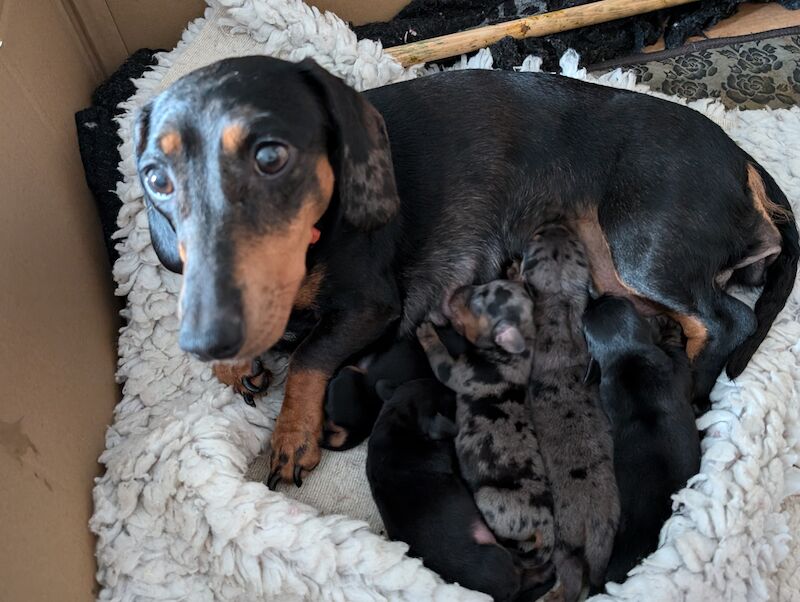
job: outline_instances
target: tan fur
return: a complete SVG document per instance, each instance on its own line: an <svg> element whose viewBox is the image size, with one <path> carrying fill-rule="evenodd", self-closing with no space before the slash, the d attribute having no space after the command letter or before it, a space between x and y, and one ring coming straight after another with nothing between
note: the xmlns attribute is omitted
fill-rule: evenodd
<svg viewBox="0 0 800 602"><path fill-rule="evenodd" d="M180 151L182 147L182 141L180 135L177 131L170 131L162 135L159 141L159 145L163 153L167 155L171 155Z"/></svg>
<svg viewBox="0 0 800 602"><path fill-rule="evenodd" d="M316 308L317 304L316 299L325 276L325 271L324 266L320 265L314 268L305 278L295 298L293 307L296 309L307 309Z"/></svg>
<svg viewBox="0 0 800 602"><path fill-rule="evenodd" d="M322 434L323 416L323 402L325 391L330 375L320 370L310 370L290 368L286 383L284 399L271 441L273 469L281 467L281 477L288 482L293 478L292 469L299 464L304 470L309 471L317 465L321 457L319 443ZM281 462L281 454L285 455L288 460L285 464ZM300 456L294 456L297 450L303 450Z"/></svg>
<svg viewBox="0 0 800 602"><path fill-rule="evenodd" d="M318 187L306 198L294 219L279 231L244 238L237 246L234 263L234 278L242 293L246 332L245 341L237 357L244 359L255 357L273 345L283 334L291 311L305 278L305 258L313 225L320 219L329 204L333 189L333 171L326 157L317 162Z"/></svg>
<svg viewBox="0 0 800 602"><path fill-rule="evenodd" d="M233 123L223 127L221 138L221 144L225 153L229 154L233 154L237 152L241 146L246 136L246 130L240 123Z"/></svg>
<svg viewBox="0 0 800 602"><path fill-rule="evenodd" d="M213 364L212 369L216 378L225 385L232 386L236 392L240 394L249 392L242 384L242 378L246 376L252 376L250 360L240 362L218 362ZM252 378L253 385L260 386L268 376L266 373Z"/></svg>
<svg viewBox="0 0 800 602"><path fill-rule="evenodd" d="M571 222L572 228L584 246L590 267L591 275L594 286L599 294L610 294L629 298L641 313L649 316L659 312L657 305L641 296L637 291L623 282L615 268L609 245L605 236L599 224L596 207Z"/></svg>
<svg viewBox="0 0 800 602"><path fill-rule="evenodd" d="M686 352L689 359L693 361L704 348L708 340L708 332L706 327L697 317L689 315L671 312L668 315L673 319L680 324L687 339L686 348Z"/></svg>
<svg viewBox="0 0 800 602"><path fill-rule="evenodd" d="M326 430L332 434L326 436L328 444L335 448L341 447L346 442L348 434L347 430L329 420L326 423Z"/></svg>
<svg viewBox="0 0 800 602"><path fill-rule="evenodd" d="M752 164L748 164L747 169L747 183L752 195L754 206L759 213L774 227L775 222L783 223L791 220L791 214L787 209L773 202L768 196L766 192L763 180L757 170Z"/></svg>

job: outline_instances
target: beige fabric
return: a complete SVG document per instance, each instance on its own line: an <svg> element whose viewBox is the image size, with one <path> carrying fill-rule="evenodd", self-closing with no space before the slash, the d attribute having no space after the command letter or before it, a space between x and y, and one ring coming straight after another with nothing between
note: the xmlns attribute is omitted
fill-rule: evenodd
<svg viewBox="0 0 800 602"><path fill-rule="evenodd" d="M292 484L281 483L276 490L292 498L315 507L325 514L343 514L367 522L373 531L380 534L385 534L381 519L370 492L365 473L366 451L367 445L365 441L356 448L342 452L324 450L320 464L305 480L301 488L297 488ZM253 461L245 477L250 480L265 482L269 472L269 458L267 454L261 454Z"/></svg>

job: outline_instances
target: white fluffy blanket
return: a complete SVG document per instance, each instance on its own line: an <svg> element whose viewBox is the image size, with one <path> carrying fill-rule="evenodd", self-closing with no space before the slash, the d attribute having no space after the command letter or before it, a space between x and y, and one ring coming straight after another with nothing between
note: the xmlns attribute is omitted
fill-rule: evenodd
<svg viewBox="0 0 800 602"><path fill-rule="evenodd" d="M90 526L97 535L99 598L105 600L483 600L487 597L446 583L405 554L406 545L386 541L364 522L344 515L329 515L244 478L249 465L266 444L281 400L278 391L252 409L212 378L209 366L190 360L177 346L176 298L181 280L160 267L151 246L138 182L133 171L129 112L120 120L124 179L117 191L124 204L119 219L120 258L114 268L119 294L128 294L127 323L120 336L119 378L124 384L124 398L117 407L100 460L107 468L94 489L95 512ZM662 530L660 549L637 568L625 584L609 586L608 600L788 600L800 597L800 497L789 497L800 489L797 465L800 436L798 408L800 290L796 291L746 372L734 384L721 377L713 393L713 409L699 421L707 429L701 473L675 497L675 513ZM294 60L310 56L361 90L421 74L421 70L404 71L370 41L359 42L343 22L294 0L217 0L203 18L190 25L177 49L159 57L159 65L137 82L138 93L126 107L130 111L186 71L228 55L264 53ZM702 102L691 105L711 117L772 173L797 208L800 203L800 108L784 111L726 112L716 104ZM330 457L312 476L315 483L344 482L340 497L317 494L320 505L376 522L373 509L355 504L353 490L367 491L358 451L344 464ZM634 88L633 77L617 72L603 79L609 85ZM568 76L590 79L571 56L561 62ZM485 52L461 67L491 67ZM522 68L535 71L538 62L528 58Z"/></svg>

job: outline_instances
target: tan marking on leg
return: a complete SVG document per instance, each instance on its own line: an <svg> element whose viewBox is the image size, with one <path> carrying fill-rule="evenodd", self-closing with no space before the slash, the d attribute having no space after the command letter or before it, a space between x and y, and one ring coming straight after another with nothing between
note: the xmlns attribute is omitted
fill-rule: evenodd
<svg viewBox="0 0 800 602"><path fill-rule="evenodd" d="M306 471L312 470L319 462L321 455L319 444L321 439L324 413L323 403L325 391L330 375L320 370L298 369L291 367L287 378L284 399L271 441L273 469L280 465L280 455L285 455L288 460L281 468L281 477L287 481L292 480L294 467L297 463Z"/></svg>
<svg viewBox="0 0 800 602"><path fill-rule="evenodd" d="M232 386L236 392L240 394L249 392L242 383L243 376L252 376L250 360L241 362L217 362L213 364L212 369L214 375L219 381L228 386ZM265 373L253 378L253 384L257 386L264 384L264 379L269 378L269 372Z"/></svg>
<svg viewBox="0 0 800 602"><path fill-rule="evenodd" d="M178 242L178 250L179 256L181 260L184 264L184 268L187 261L187 255L185 246L182 242Z"/></svg>
<svg viewBox="0 0 800 602"><path fill-rule="evenodd" d="M171 155L180 151L182 147L182 141L180 135L177 131L170 131L162 135L159 141L159 145L163 153L167 155Z"/></svg>
<svg viewBox="0 0 800 602"><path fill-rule="evenodd" d="M278 232L270 231L261 235L253 235L245 232L236 237L241 240L236 247L234 262L234 278L241 291L246 332L245 341L238 355L240 359L252 358L275 344L283 334L292 308L306 277L305 261L312 228L323 215L329 204L333 189L333 170L325 157L318 160L316 172L317 185L303 202L296 216Z"/></svg>
<svg viewBox="0 0 800 602"><path fill-rule="evenodd" d="M223 128L221 138L221 144L225 153L230 154L237 153L246 137L246 130L241 124L237 123L227 125Z"/></svg>
<svg viewBox="0 0 800 602"><path fill-rule="evenodd" d="M774 222L789 222L792 218L791 213L785 208L772 201L768 196L765 188L763 180L756 168L751 164L747 164L747 181L754 205L757 211L774 227Z"/></svg>
<svg viewBox="0 0 800 602"><path fill-rule="evenodd" d="M571 222L571 226L584 246L589 264L593 283L598 293L627 297L633 302L639 312L645 315L653 315L664 311L658 304L643 297L634 289L622 281L615 267L608 242L599 224L596 206L586 213Z"/></svg>
<svg viewBox="0 0 800 602"><path fill-rule="evenodd" d="M692 361L697 357L707 344L708 338L708 332L706 327L698 317L689 315L671 312L667 315L680 324L687 339L686 346L686 351L688 358Z"/></svg>
<svg viewBox="0 0 800 602"><path fill-rule="evenodd" d="M325 269L323 265L319 265L314 267L304 280L295 298L293 307L296 309L307 309L314 308L318 305L316 301L320 288L325 276Z"/></svg>

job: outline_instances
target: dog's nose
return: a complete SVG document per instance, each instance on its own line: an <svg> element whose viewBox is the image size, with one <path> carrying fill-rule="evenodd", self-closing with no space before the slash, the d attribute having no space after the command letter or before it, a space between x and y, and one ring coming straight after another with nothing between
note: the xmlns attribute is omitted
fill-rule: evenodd
<svg viewBox="0 0 800 602"><path fill-rule="evenodd" d="M244 336L242 320L234 315L212 321L206 328L197 329L182 327L178 344L185 351L194 355L204 361L229 359L235 356L242 347Z"/></svg>

